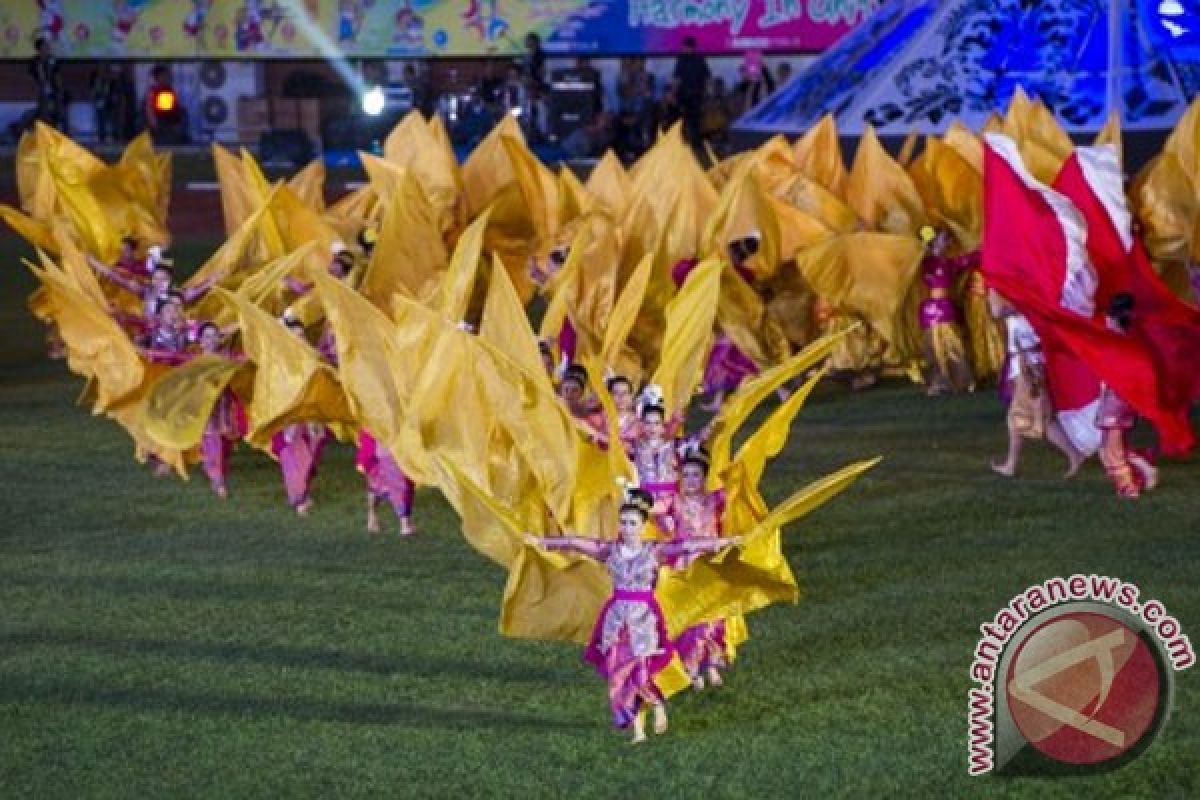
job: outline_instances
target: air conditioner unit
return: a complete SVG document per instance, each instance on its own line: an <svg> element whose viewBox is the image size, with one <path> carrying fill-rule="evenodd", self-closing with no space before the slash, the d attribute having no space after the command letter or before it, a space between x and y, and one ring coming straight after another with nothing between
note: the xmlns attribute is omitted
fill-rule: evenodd
<svg viewBox="0 0 1200 800"><path fill-rule="evenodd" d="M207 138L224 143L238 142L239 123L238 116L239 97L263 97L263 69L261 63L244 61L205 61L200 64L196 110L196 118L193 128Z"/></svg>

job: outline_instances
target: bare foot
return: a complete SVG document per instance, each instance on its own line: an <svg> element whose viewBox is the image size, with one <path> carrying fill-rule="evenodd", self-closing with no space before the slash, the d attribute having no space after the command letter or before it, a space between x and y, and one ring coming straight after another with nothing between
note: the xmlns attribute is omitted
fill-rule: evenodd
<svg viewBox="0 0 1200 800"><path fill-rule="evenodd" d="M723 686L723 681L718 670L714 667L710 667L708 670L708 681L711 686L719 688Z"/></svg>
<svg viewBox="0 0 1200 800"><path fill-rule="evenodd" d="M1009 464L992 461L990 464L991 469L998 474L1007 477L1013 477L1015 473L1015 466Z"/></svg>
<svg viewBox="0 0 1200 800"><path fill-rule="evenodd" d="M373 510L368 513L366 525L367 532L372 535L378 535L380 532L380 525L377 514Z"/></svg>
<svg viewBox="0 0 1200 800"><path fill-rule="evenodd" d="M228 495L227 489L224 484L219 484L212 487L215 493L221 500L227 499Z"/></svg>
<svg viewBox="0 0 1200 800"><path fill-rule="evenodd" d="M1078 472L1085 460L1085 458L1082 454L1076 453L1069 458L1069 465L1068 469L1064 475L1064 479L1069 479L1075 476Z"/></svg>
<svg viewBox="0 0 1200 800"><path fill-rule="evenodd" d="M644 730L636 730L633 737L629 743L636 745L645 742L647 738Z"/></svg>
<svg viewBox="0 0 1200 800"><path fill-rule="evenodd" d="M702 691L705 687L705 682L703 676L695 676L692 681L693 686L696 691Z"/></svg>
<svg viewBox="0 0 1200 800"><path fill-rule="evenodd" d="M296 511L298 515L304 517L308 516L312 508L313 504L311 500L305 500L296 506Z"/></svg>
<svg viewBox="0 0 1200 800"><path fill-rule="evenodd" d="M404 517L400 519L400 536L412 536L416 534L416 529L410 518Z"/></svg>
<svg viewBox="0 0 1200 800"><path fill-rule="evenodd" d="M666 733L668 729L668 720L664 705L660 703L654 706L654 731L656 735L662 735Z"/></svg>

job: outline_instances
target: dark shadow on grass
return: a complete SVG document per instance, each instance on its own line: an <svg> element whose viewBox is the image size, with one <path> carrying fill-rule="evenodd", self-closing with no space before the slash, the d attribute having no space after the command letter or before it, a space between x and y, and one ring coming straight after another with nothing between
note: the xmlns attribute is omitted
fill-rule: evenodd
<svg viewBox="0 0 1200 800"><path fill-rule="evenodd" d="M174 712L248 718L284 718L307 722L327 722L366 725L395 725L436 729L522 729L577 730L594 728L593 724L500 710L441 708L409 704L323 702L308 698L244 696L226 696L146 689L98 687L64 683L40 683L6 680L0 687L0 704L45 704L67 706L95 706L145 712Z"/></svg>
<svg viewBox="0 0 1200 800"><path fill-rule="evenodd" d="M240 643L212 643L172 640L122 639L83 635L72 632L37 631L10 633L0 636L0 651L8 650L17 651L33 647L57 647L112 655L135 656L161 656L186 660L198 660L229 664L256 664L297 669L322 669L387 676L410 676L426 678L460 678L529 684L556 684L579 679L576 672L531 668L527 665L505 668L483 662L459 661L407 654L386 656L342 651L274 645L256 645Z"/></svg>
<svg viewBox="0 0 1200 800"><path fill-rule="evenodd" d="M67 591L99 592L117 597L207 601L225 604L236 602L266 603L283 602L310 605L317 609L323 602L346 603L378 607L387 594L383 589L356 589L333 596L315 593L310 586L293 583L254 583L249 581L209 580L176 577L166 580L116 576L74 575L43 575L0 571L0 585L8 587L49 588ZM413 598L405 598L404 610L413 611L437 610L440 615L488 620L494 612L433 603L415 608ZM121 534L113 532L93 537L97 542L105 539L120 540Z"/></svg>

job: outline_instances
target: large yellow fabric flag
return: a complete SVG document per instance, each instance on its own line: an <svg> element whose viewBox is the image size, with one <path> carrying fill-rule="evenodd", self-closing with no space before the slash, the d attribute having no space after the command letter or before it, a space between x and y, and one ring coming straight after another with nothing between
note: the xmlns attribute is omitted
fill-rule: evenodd
<svg viewBox="0 0 1200 800"><path fill-rule="evenodd" d="M927 216L920 195L904 168L885 151L872 127L868 126L860 141L846 186L846 199L848 204L864 221L869 229L896 234L903 233L915 236L921 227L927 223Z"/></svg>
<svg viewBox="0 0 1200 800"><path fill-rule="evenodd" d="M788 339L778 322L771 317L761 295L742 278L732 266L727 264L722 272L717 318L720 329L737 347L741 352L761 369L766 369L788 357L790 350Z"/></svg>
<svg viewBox="0 0 1200 800"><path fill-rule="evenodd" d="M58 255L58 244L52 228L49 224L39 221L17 209L0 203L0 217L19 235L23 238L33 247L54 255Z"/></svg>
<svg viewBox="0 0 1200 800"><path fill-rule="evenodd" d="M1200 217L1200 201L1196 188L1189 179L1178 158L1173 152L1163 152L1142 170L1134 181L1129 192L1136 215L1142 226L1143 238L1149 253L1156 263L1161 265L1167 262L1185 263L1194 244L1192 240L1194 221Z"/></svg>
<svg viewBox="0 0 1200 800"><path fill-rule="evenodd" d="M401 291L428 304L433 299L448 265L449 255L437 227L437 213L414 175L406 170L401 170L393 194L388 194L376 245L360 288L363 295L380 309L391 309L391 296Z"/></svg>
<svg viewBox="0 0 1200 800"><path fill-rule="evenodd" d="M127 335L105 309L74 285L69 277L51 263L41 268L25 262L45 288L51 314L66 345L68 366L76 374L95 379L96 395L95 412L105 411L117 405L139 389L145 376L145 366L138 351Z"/></svg>
<svg viewBox="0 0 1200 800"><path fill-rule="evenodd" d="M924 153L910 166L910 174L935 225L949 229L966 250L973 250L978 246L982 230L983 183L982 174L976 170L953 149L932 137L928 137Z"/></svg>
<svg viewBox="0 0 1200 800"><path fill-rule="evenodd" d="M742 464L746 480L757 486L760 481L768 461L780 453L787 441L792 423L818 381L823 377L823 370L813 375L797 390L792 393L744 443L739 450L735 460Z"/></svg>
<svg viewBox="0 0 1200 800"><path fill-rule="evenodd" d="M206 425L219 398L239 371L252 369L245 364L217 354L201 354L186 363L166 371L149 385L144 403L143 428L148 438L159 448L185 451L197 446L200 442Z"/></svg>
<svg viewBox="0 0 1200 800"><path fill-rule="evenodd" d="M749 258L744 266L761 279L769 278L775 271L781 260L780 252L781 236L778 219L754 175L752 168L753 164L748 162L726 185L722 191L719 204L708 220L702 236L703 246L701 252L704 257L723 259L728 258L728 247L731 242L752 236L759 237L759 251Z"/></svg>
<svg viewBox="0 0 1200 800"><path fill-rule="evenodd" d="M252 402L248 409L249 432L246 438L253 446L264 447L277 430L297 422L323 422L341 439L350 439L355 428L354 419L345 396L332 369L322 361L315 349L276 320L238 295L216 287L214 293L232 306L237 315L246 356L256 367Z"/></svg>
<svg viewBox="0 0 1200 800"><path fill-rule="evenodd" d="M635 383L639 382L642 371L642 365L633 350L627 347L627 340L642 307L654 262L653 254L647 254L642 259L615 301L607 326L604 331L601 349L601 360L604 365L625 376Z"/></svg>
<svg viewBox="0 0 1200 800"><path fill-rule="evenodd" d="M276 236L277 230L273 225L266 224L269 216L268 204L257 207L240 221L233 233L225 240L214 254L184 284L190 287L213 281L218 282L226 288L235 289L252 274L254 270L265 262L283 257L287 251L281 239ZM216 310L210 305L206 310L213 314Z"/></svg>
<svg viewBox="0 0 1200 800"><path fill-rule="evenodd" d="M105 262L113 262L119 253L122 230L113 226L109 215L86 185L71 179L69 170L53 160L46 164L54 180L56 191L64 212L77 233L84 248Z"/></svg>
<svg viewBox="0 0 1200 800"><path fill-rule="evenodd" d="M983 144L981 138L956 120L951 124L942 138L942 142L948 147L952 149L978 173L983 174Z"/></svg>
<svg viewBox="0 0 1200 800"><path fill-rule="evenodd" d="M325 311L326 318L333 329L338 355L337 373L352 412L357 422L371 431L378 442L385 443L395 440L406 410L405 397L393 368L405 355L396 351L395 343L395 326L389 317L371 304L362 296L331 276L318 274L316 278L316 292ZM412 467L401 457L397 462L407 469Z"/></svg>
<svg viewBox="0 0 1200 800"><path fill-rule="evenodd" d="M226 235L230 235L240 227L259 205L257 193L252 191L247 181L242 161L219 144L213 144L212 154L219 190Z"/></svg>
<svg viewBox="0 0 1200 800"><path fill-rule="evenodd" d="M769 396L785 383L804 371L816 366L826 358L845 333L823 336L789 359L744 381L734 393L726 398L714 420L713 434L709 440L710 458L710 490L719 487L721 475L730 462L733 439L754 410Z"/></svg>
<svg viewBox="0 0 1200 800"><path fill-rule="evenodd" d="M616 299L620 248L615 223L606 212L593 212L575 222L576 232L570 246L567 259L560 270L544 286L544 293L552 298L565 292L568 314L577 332L577 359L599 354Z"/></svg>
<svg viewBox="0 0 1200 800"><path fill-rule="evenodd" d="M448 268L443 277L433 305L443 316L453 322L465 320L483 253L484 235L489 223L491 210L482 212L467 228L457 242Z"/></svg>
<svg viewBox="0 0 1200 800"><path fill-rule="evenodd" d="M809 129L795 144L793 148L795 164L804 175L838 197L843 197L849 177L842 156L836 124L832 114L825 114L817 125Z"/></svg>
<svg viewBox="0 0 1200 800"><path fill-rule="evenodd" d="M811 179L798 173L781 185L776 192L776 196L803 212L815 218L835 232L851 232L861 228L861 223L856 213L840 198Z"/></svg>
<svg viewBox="0 0 1200 800"><path fill-rule="evenodd" d="M660 360L651 380L663 389L665 406L669 415L686 407L702 377L706 360L712 345L723 267L720 261L713 259L701 263L692 271L679 291L666 308L666 327Z"/></svg>
<svg viewBox="0 0 1200 800"><path fill-rule="evenodd" d="M801 273L821 298L835 308L861 315L901 358L915 357L920 348L919 333L916 329L915 303L918 271L924 251L920 241L910 236L863 232L838 236L798 254L796 260Z"/></svg>
<svg viewBox="0 0 1200 800"><path fill-rule="evenodd" d="M586 191L618 218L623 214L629 202L631 194L631 185L629 176L612 150L608 150L592 170L585 183Z"/></svg>
<svg viewBox="0 0 1200 800"><path fill-rule="evenodd" d="M320 159L315 159L288 180L287 185L304 205L319 212L323 212L325 208L324 187L326 175L324 162Z"/></svg>
<svg viewBox="0 0 1200 800"><path fill-rule="evenodd" d="M459 202L463 191L462 177L454 153L439 117L435 116L428 124L418 111L412 111L395 127L384 142L384 157L387 161L410 170L418 178L439 218L439 232L445 235L457 230L466 220L466 202Z"/></svg>

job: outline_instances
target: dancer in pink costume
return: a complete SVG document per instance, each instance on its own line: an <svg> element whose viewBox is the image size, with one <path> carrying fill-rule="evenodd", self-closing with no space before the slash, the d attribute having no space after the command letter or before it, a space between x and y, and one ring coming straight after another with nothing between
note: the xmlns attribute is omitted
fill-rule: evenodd
<svg viewBox="0 0 1200 800"><path fill-rule="evenodd" d="M410 536L416 533L411 517L414 492L414 485L385 447L380 446L376 439L365 429L359 433L356 456L356 467L363 474L367 484L367 531L374 536L380 533L380 524L376 509L380 499L385 499L390 503L400 522L400 536Z"/></svg>
<svg viewBox="0 0 1200 800"><path fill-rule="evenodd" d="M694 539L660 544L642 538L654 501L649 493L637 488L628 490L619 512L617 542L573 536L539 538L529 534L527 544L547 550L574 552L605 564L613 583L613 593L600 611L584 656L608 683L608 695L614 723L619 728L634 727L633 744L645 741L645 705L653 708L655 733L666 733L668 722L664 697L654 679L668 665L676 652L668 636L663 612L653 593L660 566L669 566L681 556L712 553L743 541L741 537L729 539Z"/></svg>
<svg viewBox="0 0 1200 800"><path fill-rule="evenodd" d="M279 461L289 504L301 516L306 516L311 510L313 502L310 496L310 488L316 473L321 454L330 436L328 429L320 423L301 422L291 424L274 434L271 441L272 452ZM304 325L294 318L288 317L283 322L297 336L304 337Z"/></svg>
<svg viewBox="0 0 1200 800"><path fill-rule="evenodd" d="M226 388L220 395L206 424L201 438L200 451L203 469L215 494L224 500L228 495L226 478L228 471L228 460L234 446L247 432L247 422L244 408L232 390ZM229 355L221 351L222 333L215 323L205 322L199 326L199 344L201 353Z"/></svg>
<svg viewBox="0 0 1200 800"><path fill-rule="evenodd" d="M708 454L703 448L693 445L685 451L681 468L680 491L672 500L667 516L667 524L675 542L682 543L691 540L714 540L720 538L722 517L725 509L725 494L723 490L707 492L705 486L710 462ZM720 670L727 666L726 626L723 619L694 625L682 633L674 644L696 690L704 689L706 676L710 686L718 687L722 685ZM677 569L684 569L696 559L694 554L686 554L679 557L671 566Z"/></svg>

